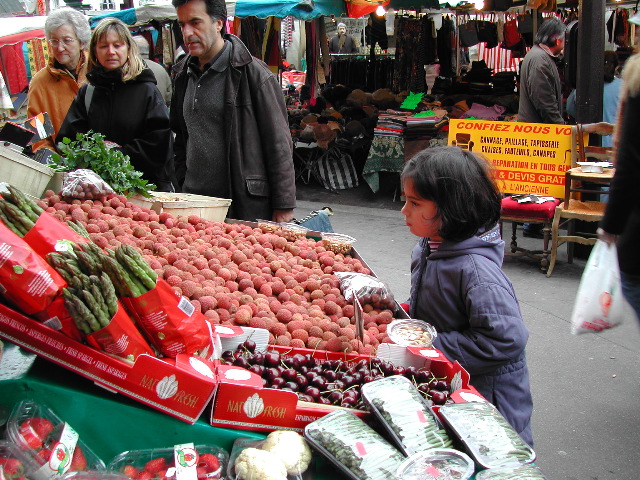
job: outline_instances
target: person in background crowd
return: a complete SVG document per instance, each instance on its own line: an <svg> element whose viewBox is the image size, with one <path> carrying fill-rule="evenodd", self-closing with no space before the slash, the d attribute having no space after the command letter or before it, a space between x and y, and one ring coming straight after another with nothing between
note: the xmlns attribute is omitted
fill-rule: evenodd
<svg viewBox="0 0 640 480"><path fill-rule="evenodd" d="M69 110L56 139L59 143L66 137L75 139L76 134L91 131L102 133L108 141L116 143L123 153L128 156L134 168L143 173L143 178L156 185L159 191L173 191L167 170L172 156L172 137L166 105L156 85L155 77L139 54L137 45L125 24L117 18L109 17L104 19L96 26L90 41L87 78L90 84L81 87Z"/></svg>
<svg viewBox="0 0 640 480"><path fill-rule="evenodd" d="M167 106L167 108L170 104L173 90L172 81L167 71L164 66L154 61L149 58L149 43L145 37L138 35L133 37L138 47L141 56L144 60L148 68L150 68L155 76L158 89L162 95Z"/></svg>
<svg viewBox="0 0 640 480"><path fill-rule="evenodd" d="M188 55L175 66L174 93L171 106L171 126L175 133L175 168L179 186L183 192L233 199L227 217L244 220L271 219L278 222L291 221L296 198L293 147L284 99L279 81L264 62L251 56L247 48L237 36L223 33L227 14L224 0L173 0Z"/></svg>
<svg viewBox="0 0 640 480"><path fill-rule="evenodd" d="M555 58L562 54L565 44L565 25L557 17L550 17L543 21L537 33L533 46L523 59L520 69L520 79L518 121L522 122L552 124L564 124L563 109L563 97L560 77ZM543 238L542 224L524 224L524 235L530 237Z"/></svg>
<svg viewBox="0 0 640 480"><path fill-rule="evenodd" d="M331 53L357 53L358 49L354 40L352 37L346 34L347 25L341 22L337 26L337 34L330 40L329 45L329 49Z"/></svg>
<svg viewBox="0 0 640 480"><path fill-rule="evenodd" d="M604 51L604 78L603 101L603 121L615 125L617 112L619 104L619 99L622 82L620 78L615 75L619 64L616 51ZM576 118L576 90L574 89L567 98L566 111L571 117ZM602 147L610 147L614 144L612 135L602 136Z"/></svg>
<svg viewBox="0 0 640 480"><path fill-rule="evenodd" d="M627 60L622 76L621 103L614 132L615 164L616 170L610 186L609 197L604 216L597 231L598 238L610 245L615 244L618 255L622 292L640 320L640 251L637 246L640 235L640 204L637 198L637 190L640 183L640 138L638 134L638 125L640 121L640 54L636 53Z"/></svg>
<svg viewBox="0 0 640 480"><path fill-rule="evenodd" d="M28 116L32 117L44 112L48 112L54 131L53 135L33 145L33 151L43 148L55 149L54 141L72 102L82 84L86 83L87 57L86 49L91 37L91 31L88 19L84 14L70 7L62 7L50 12L45 22L45 36L49 44L50 51L49 64L33 76L29 85L28 98Z"/></svg>
<svg viewBox="0 0 640 480"><path fill-rule="evenodd" d="M412 253L411 270L411 295L407 307L410 317L428 322L438 330L433 345L452 361L456 360L471 374L471 384L497 408L526 442L533 446L531 419L533 405L525 352L528 334L512 284L502 270L504 245L498 224L501 208L501 195L491 175L488 162L474 153L455 147L437 147L424 149L406 163L401 176L402 185L406 200L402 210L407 225L412 233L420 238Z"/></svg>

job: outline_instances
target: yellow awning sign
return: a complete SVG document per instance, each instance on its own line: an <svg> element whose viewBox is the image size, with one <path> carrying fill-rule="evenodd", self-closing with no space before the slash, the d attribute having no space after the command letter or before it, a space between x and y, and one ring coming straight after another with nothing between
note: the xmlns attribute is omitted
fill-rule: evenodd
<svg viewBox="0 0 640 480"><path fill-rule="evenodd" d="M448 144L484 155L490 159L496 171L496 178L501 192L514 194L519 193L527 193L562 198L564 194L565 173L571 166L571 126L565 125L525 123L462 119L450 119Z"/></svg>

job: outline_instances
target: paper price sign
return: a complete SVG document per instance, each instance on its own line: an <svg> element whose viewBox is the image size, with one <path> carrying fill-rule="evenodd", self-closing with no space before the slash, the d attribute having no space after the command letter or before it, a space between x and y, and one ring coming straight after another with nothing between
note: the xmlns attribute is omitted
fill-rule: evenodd
<svg viewBox="0 0 640 480"><path fill-rule="evenodd" d="M571 126L563 125L459 119L451 119L448 144L467 150L485 155L492 163L496 171L496 179L501 192L510 194L525 193L562 198L564 194L565 173L571 166Z"/></svg>

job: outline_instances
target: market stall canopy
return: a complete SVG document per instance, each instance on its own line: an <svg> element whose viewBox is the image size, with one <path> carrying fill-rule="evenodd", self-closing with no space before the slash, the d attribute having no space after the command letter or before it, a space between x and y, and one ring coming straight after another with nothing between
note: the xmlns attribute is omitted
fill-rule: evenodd
<svg viewBox="0 0 640 480"><path fill-rule="evenodd" d="M340 16L346 13L344 0L236 0L236 16L240 17L255 16L261 18L272 16L283 18L290 16L303 20L310 20L322 16L330 16L328 15Z"/></svg>
<svg viewBox="0 0 640 480"><path fill-rule="evenodd" d="M45 38L44 27L46 16L22 16L20 17L0 17L0 47L7 45L15 44L35 38Z"/></svg>
<svg viewBox="0 0 640 480"><path fill-rule="evenodd" d="M171 4L165 5L154 5L150 4L139 7L126 9L118 11L112 11L96 15L90 18L90 24L92 28L102 19L108 17L114 17L118 18L128 25L141 25L146 24L152 21L177 20L176 10ZM233 16L235 12L236 1L226 0L227 11L229 16Z"/></svg>

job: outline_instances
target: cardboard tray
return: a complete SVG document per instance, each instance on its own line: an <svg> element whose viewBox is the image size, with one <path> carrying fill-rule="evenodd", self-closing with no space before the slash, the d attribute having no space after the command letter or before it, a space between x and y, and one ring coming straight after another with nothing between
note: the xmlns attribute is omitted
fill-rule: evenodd
<svg viewBox="0 0 640 480"><path fill-rule="evenodd" d="M210 416L210 423L215 426L257 431L268 431L284 429L302 432L306 425L340 407L323 405L299 401L296 393L263 387L259 376L240 367L220 365L217 370L218 381ZM457 361L452 363L439 351L433 348L405 347L393 344L381 344L378 350L378 357L398 365L430 368L434 374L440 378L445 377L459 386L450 397L457 403L464 402L475 397L479 400L484 400L475 388L469 385L469 374ZM311 353L315 358L330 359L340 359L354 362L371 357L354 353L348 354L344 353L276 346L268 346L287 356ZM253 332L260 330L247 327L232 327L227 329L234 332L226 336L217 326L216 333L221 334L222 350L232 350L249 336L256 342L260 351L267 350ZM348 409L363 419L370 418L371 414L360 410ZM432 409L437 412L437 406Z"/></svg>
<svg viewBox="0 0 640 480"><path fill-rule="evenodd" d="M148 208L159 214L164 212L169 213L175 217L180 216L198 215L204 219L214 221L224 221L232 201L228 199L185 193L149 192L152 196L148 198L141 195L135 195L128 199L130 202L137 205Z"/></svg>
<svg viewBox="0 0 640 480"><path fill-rule="evenodd" d="M12 149L0 145L0 177L1 181L11 184L30 197L37 199L41 199L54 174L54 170Z"/></svg>
<svg viewBox="0 0 640 480"><path fill-rule="evenodd" d="M139 356L133 365L129 363L74 340L0 303L0 336L34 353L93 381L98 385L112 392L120 393L179 419L194 424L212 399L216 382L213 364L202 359L181 354L175 359L161 359L145 354Z"/></svg>

